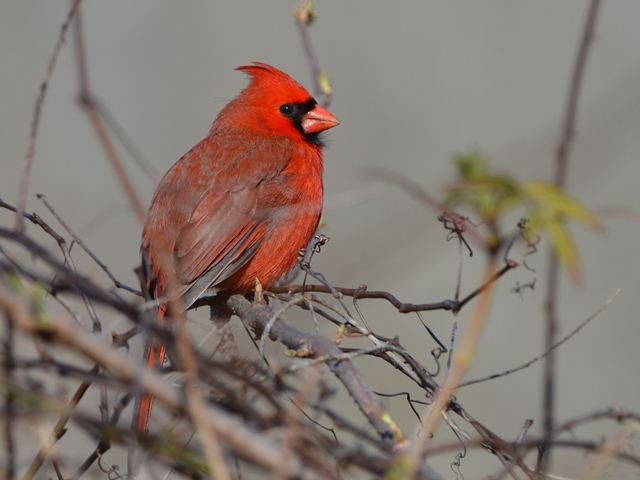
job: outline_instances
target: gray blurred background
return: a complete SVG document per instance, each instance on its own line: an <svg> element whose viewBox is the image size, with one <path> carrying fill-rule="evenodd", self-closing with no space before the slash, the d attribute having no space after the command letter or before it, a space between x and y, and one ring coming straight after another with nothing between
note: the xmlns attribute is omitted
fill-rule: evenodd
<svg viewBox="0 0 640 480"><path fill-rule="evenodd" d="M327 234L332 239L314 263L334 284L390 290L406 301L427 302L453 297L458 256L456 244L447 242L435 214L392 186L366 180L361 169L381 165L404 173L437 196L454 176L451 154L474 148L490 156L496 165L522 179L550 179L569 76L587 4L584 0L427 1L317 1L318 22L310 31L322 66L332 79L335 93L331 109L343 123L329 134L325 165ZM594 209L606 209L604 233L596 234L576 228L586 276L583 286L571 286L563 276L560 299L561 335L569 331L604 303L616 288L623 292L591 325L558 351L558 419L564 419L612 404L640 410L638 293L640 216L636 213L621 215L608 207L640 208L640 54L640 2L634 0L604 1L586 77L568 183L569 192ZM87 0L83 10L89 68L93 91L115 116L145 156L161 173L205 135L217 112L245 85L245 79L232 68L256 60L272 63L309 86L310 77L292 16L294 1L247 1ZM47 216L34 193L44 193L69 223L122 280L135 284L132 268L138 260L139 226L75 97L77 90L71 45L62 50L44 106L28 206ZM0 197L14 203L36 94L69 3L64 0L2 0L0 10ZM517 281L530 281L532 274L521 269L502 279L470 378L514 367L543 351L543 293L546 250L529 261L538 269L538 289L521 297L510 291ZM461 390L457 396L474 416L505 438L515 438L526 418L534 419L533 435L540 431L542 367L538 363L521 373ZM401 316L384 303L364 303L370 327L390 336L395 335L420 358L426 359L433 344L414 316ZM360 363L376 389L390 392L410 388L382 364L370 360ZM497 460L483 452L470 452L461 467L467 479L501 469ZM572 479L589 464L582 452L557 451L554 472ZM402 399L385 402L408 434L414 431L415 419ZM150 200L155 184L130 161L125 165L146 203ZM482 261L476 257L466 262L463 291L473 289L481 277ZM424 316L441 338L448 339L453 316L439 313ZM453 479L452 454L435 458L431 463ZM626 466L610 466L605 478L639 478ZM97 266L81 260L82 270L103 281ZM600 425L577 433L597 436L614 430ZM0 211L0 225L11 225L14 217ZM92 444L79 445L79 456L87 455ZM470 309L457 318L463 329Z"/></svg>

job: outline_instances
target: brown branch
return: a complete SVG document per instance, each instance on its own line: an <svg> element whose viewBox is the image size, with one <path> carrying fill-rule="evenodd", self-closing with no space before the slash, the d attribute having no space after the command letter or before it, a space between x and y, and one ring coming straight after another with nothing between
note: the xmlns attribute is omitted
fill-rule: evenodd
<svg viewBox="0 0 640 480"><path fill-rule="evenodd" d="M565 187L568 168L569 155L575 136L575 127L582 84L589 51L594 35L594 29L600 5L600 0L591 0L585 21L571 77L559 143L556 152L554 182L560 187ZM543 436L547 442L551 442L555 420L555 355L552 347L557 341L558 320L557 311L559 271L558 257L551 250L548 265L548 277L545 307L546 315L545 338L545 351L552 352L545 358L543 378ZM549 455L545 455L546 448L542 448L539 456L538 471L545 472L550 462Z"/></svg>
<svg viewBox="0 0 640 480"><path fill-rule="evenodd" d="M515 268L519 265L511 260L507 260L507 262L501 269L497 271L479 287L460 300L445 300L440 302L417 304L401 302L396 296L391 293L386 291L368 290L366 285L355 288L337 287L329 287L325 285L292 285L276 287L271 287L270 292L278 294L286 293L293 294L306 292L329 293L333 293L332 289L342 295L348 296L358 300L361 299L380 299L385 300L397 309L398 313L407 313L424 311L441 310L451 311L456 314L469 302L479 295L497 280L511 269Z"/></svg>
<svg viewBox="0 0 640 480"><path fill-rule="evenodd" d="M625 421L622 429L614 436L604 441L600 447L596 450L594 459L589 466L585 469L579 480L594 480L601 478L601 474L607 469L607 467L616 454L624 449L631 443L632 439L640 433L640 423L634 420Z"/></svg>
<svg viewBox="0 0 640 480"><path fill-rule="evenodd" d="M132 320L137 321L139 312L137 307L132 304L124 303L95 284L90 278L74 272L61 262L48 250L27 236L19 232L0 227L0 237L10 240L19 244L35 257L40 259L55 271L57 275L55 281L43 277L32 272L20 271L31 278L42 281L50 287L53 292L68 291L80 295L85 294L94 300L104 305L108 305Z"/></svg>
<svg viewBox="0 0 640 480"><path fill-rule="evenodd" d="M210 382L214 382L216 389L222 386L219 382L221 374L228 374L260 392L261 396L282 413L284 407L272 396L274 391L269 389L263 382L256 383L247 378L245 373L230 369L231 364L212 361L206 362L205 357L199 356L198 360L200 367L200 381L212 386ZM354 448L359 452L366 443L382 451L386 451L384 444L376 437L371 436L368 431L358 427L351 421L327 407L325 398L309 402L308 406L326 415L339 428L358 436L359 442ZM85 380L92 380L94 384L98 384L121 388L122 384L107 376L99 375L90 376L87 371L64 363L38 359L17 362L15 367L25 369L52 368L62 374ZM116 405L110 424L105 431L105 425L91 421L91 434L119 442L111 436L112 430L117 425L119 412L127 405L131 394L127 394ZM270 378L276 391L280 391L295 395L299 393L298 388L288 385L283 376L273 377L268 370L263 370L262 364L247 363ZM342 458L335 454L349 458L351 449L338 443L337 439L326 439L321 441L323 447L327 448L336 459ZM109 443L101 441L99 446L84 463L79 472L83 473L108 449ZM378 459L387 466L380 471L372 470L370 465L356 462L355 465L372 472L382 475L393 459L387 455ZM250 419L252 423L260 424L261 413L256 409L242 414L244 418ZM148 435L139 439L146 449L157 455L159 453L149 443L153 437ZM89 420L77 412L73 419L82 426ZM233 396L235 391L225 390L225 395ZM55 409L63 412L68 409L64 407ZM313 424L319 425L308 416L307 417ZM227 398L225 402L227 407L231 407ZM51 401L47 397L46 404ZM273 425L268 423L267 428ZM312 432L306 430L307 434Z"/></svg>
<svg viewBox="0 0 640 480"><path fill-rule="evenodd" d="M44 462L49 456L55 444L66 432L66 426L71 417L73 412L89 388L92 382L88 380L84 380L77 388L69 402L66 410L62 412L46 443L40 450L23 476L21 480L32 480ZM99 368L96 364L89 372L90 375L98 373Z"/></svg>
<svg viewBox="0 0 640 480"><path fill-rule="evenodd" d="M162 177L162 173L147 159L144 156L112 113L108 110L107 106L94 95L92 99L93 104L104 124L115 138L125 150L133 161L147 177L152 183L157 184Z"/></svg>
<svg viewBox="0 0 640 480"><path fill-rule="evenodd" d="M579 449L593 452L601 448L602 443L592 441L574 440L553 440L550 446L553 447ZM455 442L426 448L425 455L430 457L458 450L461 448L460 440ZM519 442L515 441L506 444L512 449L521 449L528 452L532 449L541 447L544 443L544 439L540 438L533 438ZM640 467L640 458L624 451L619 451L615 453L615 457L634 465ZM476 438L462 442L465 448L487 448L486 442L484 438ZM502 454L505 452L494 452L498 454Z"/></svg>
<svg viewBox="0 0 640 480"><path fill-rule="evenodd" d="M111 140L96 106L91 91L86 63L85 46L82 27L82 19L79 11L75 26L75 54L79 88L79 102L85 112L103 150L134 212L140 221L144 219L145 209L142 201L138 195L127 173L114 145Z"/></svg>
<svg viewBox="0 0 640 480"><path fill-rule="evenodd" d="M4 409L4 429L5 457L5 478L10 479L14 478L16 466L16 458L15 429L14 425L15 419L15 408L16 404L14 394L9 387L13 382L13 372L15 364L14 349L14 328L12 324L7 321L3 348L4 352L4 356L0 370L0 384L6 389Z"/></svg>
<svg viewBox="0 0 640 480"><path fill-rule="evenodd" d="M411 479L415 477L423 458L426 447L429 440L439 424L442 413L446 411L455 390L472 364L480 337L484 327L489 311L495 283L489 283L489 287L481 295L475 307L463 336L462 343L454 353L451 369L444 383L436 395L431 405L425 408L417 438L406 452L402 452L405 478ZM486 266L485 279L492 279L495 275L495 258L490 258Z"/></svg>
<svg viewBox="0 0 640 480"><path fill-rule="evenodd" d="M170 410L177 413L186 411L184 399L180 392L164 382L159 375L147 369L139 369L132 360L112 349L100 343L92 336L76 328L74 324L65 318L51 319L35 319L21 301L0 284L0 309L14 326L25 334L45 339L70 348L103 367L117 380L128 386L139 385L144 393L152 395ZM212 429L242 457L271 470L281 471L290 477L315 478L312 473L304 469L298 459L288 455L276 444L250 430L237 418L214 406L207 406L207 415L202 419L204 423L203 428Z"/></svg>
<svg viewBox="0 0 640 480"><path fill-rule="evenodd" d="M59 234L38 215L35 213L28 213L24 210L21 215L35 225L39 226L42 230L53 238L63 251L64 250L66 242L64 238ZM4 201L0 198L0 208L6 209L15 213L19 210L14 206Z"/></svg>
<svg viewBox="0 0 640 480"><path fill-rule="evenodd" d="M294 15L299 32L304 54L310 69L313 82L313 92L319 103L325 108L329 106L332 98L332 86L326 74L322 71L310 37L309 28L315 19L314 4L314 0L304 0L295 8Z"/></svg>
<svg viewBox="0 0 640 480"><path fill-rule="evenodd" d="M83 475L94 462L98 461L99 468L104 474L115 473L107 478L123 480L123 476L117 473L118 467L106 467L101 463L103 454L107 451L112 442L125 446L129 442L131 431L117 428L119 418L128 401L126 395L118 403L114 409L110 425L106 426L83 413L76 410L72 413L71 420L91 436L98 434L109 438L108 442L102 442L98 449L94 450L74 475L63 477L68 479L77 480ZM143 439L146 447L155 453L155 458L178 472L187 474L192 478L201 479L203 473L194 465L188 465L178 460L181 455L187 455L194 459L198 459L198 452L187 450L164 436L159 437L147 436ZM33 393L14 384L12 387L20 397L41 407L47 412L58 412L62 415L69 413L68 405L56 398ZM55 458L51 458L51 463L56 462ZM117 384L120 389L122 384Z"/></svg>
<svg viewBox="0 0 640 480"><path fill-rule="evenodd" d="M27 150L23 164L17 203L15 227L16 231L22 231L24 227L23 213L25 213L28 196L28 191L33 161L35 154L35 149L43 105L49 84L61 49L65 42L67 31L70 24L76 14L81 0L73 0L65 21L62 25L52 54L49 60L44 80L42 81L35 105L31 124L31 128Z"/></svg>
<svg viewBox="0 0 640 480"><path fill-rule="evenodd" d="M82 239L80 239L61 217L49 202L44 194L36 194L37 198L41 201L49 211L69 235L80 247L100 268L109 278L116 288L122 289L139 296L142 296L141 292L129 286L118 280L105 263L94 253L89 248Z"/></svg>
<svg viewBox="0 0 640 480"><path fill-rule="evenodd" d="M343 384L362 412L381 438L391 447L404 441L404 435L398 426L389 416L384 407L364 378L350 360L327 361L330 369ZM287 324L280 319L276 319L273 323L269 333L271 339L276 340L295 352L296 356L313 358L329 356L341 357L342 353L335 343L326 337L305 333ZM227 306L237 315L259 336L272 319L273 313L267 305L252 304L242 296L234 295L227 300Z"/></svg>
<svg viewBox="0 0 640 480"><path fill-rule="evenodd" d="M598 410L576 417L565 422L554 430L553 435L555 437L564 432L572 432L575 428L602 420L611 420L623 424L630 422L640 423L640 414L617 407L611 407L604 409ZM545 445L545 441L541 439L528 446L522 439L519 443L522 445L516 446L513 459L520 460L527 455L530 448L535 447L541 447ZM566 445L556 440L552 440L551 446L574 446L577 448L585 448L589 450L597 450L601 445L589 442L581 442L581 445L585 444L590 446L588 448L576 445ZM618 451L616 457L640 465L640 459L632 456L626 456L620 455ZM499 480L504 476L499 474L495 480ZM520 448L522 446L527 448Z"/></svg>
<svg viewBox="0 0 640 480"><path fill-rule="evenodd" d="M207 410L204 398L199 386L198 365L194 349L188 337L186 325L186 316L182 302L179 298L169 303L169 309L176 326L175 332L176 348L181 366L185 373L186 409L190 417L192 424L200 439L203 451L209 470L209 474L217 480L230 480L230 476L216 430L206 427L207 419ZM176 278L169 276L169 290L176 288Z"/></svg>
<svg viewBox="0 0 640 480"><path fill-rule="evenodd" d="M450 212L449 207L435 198L420 185L408 177L399 172L383 167L371 167L364 169L365 175L372 179L396 185L402 189L417 201L436 212ZM464 233L469 237L472 242L482 248L485 252L489 252L494 246L484 239L475 226L471 223L467 222L472 228L466 229Z"/></svg>
<svg viewBox="0 0 640 480"><path fill-rule="evenodd" d="M555 435L567 431L571 431L576 428L585 424L601 420L612 420L618 423L624 422L628 420L632 420L636 422L640 422L640 414L617 407L612 407L595 411L569 420L558 426L554 432Z"/></svg>
<svg viewBox="0 0 640 480"><path fill-rule="evenodd" d="M552 346L552 348L535 357L523 364L513 368L511 368L502 372L475 379L462 383L459 388L465 387L471 385L488 381L506 376L527 368L542 359L548 356L551 352L555 350L565 343L578 333L589 323L603 312L614 300L620 292L622 290L618 289L614 293L598 310L581 322L571 331Z"/></svg>

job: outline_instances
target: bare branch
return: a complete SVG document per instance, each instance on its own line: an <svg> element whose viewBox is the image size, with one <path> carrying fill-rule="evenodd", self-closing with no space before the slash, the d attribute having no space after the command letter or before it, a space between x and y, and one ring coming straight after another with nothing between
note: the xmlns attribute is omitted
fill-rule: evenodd
<svg viewBox="0 0 640 480"><path fill-rule="evenodd" d="M43 105L48 87L51 80L60 50L65 43L68 28L78 10L81 0L73 0L71 7L64 22L61 27L54 49L49 61L44 79L40 86L34 109L32 120L28 146L23 166L17 203L15 229L21 232L24 228L23 213L25 213L28 196L28 191L33 161L35 154L35 149Z"/></svg>
<svg viewBox="0 0 640 480"><path fill-rule="evenodd" d="M566 180L570 151L575 135L575 128L579 99L589 50L593 40L595 25L600 5L600 0L591 0L588 9L571 77L559 143L556 153L554 183L563 188L566 184ZM546 312L545 343L545 350L551 353L545 357L543 384L543 424L544 438L550 443L555 421L555 357L552 346L557 342L558 321L557 316L557 306L559 267L557 255L551 250L549 258L545 308ZM550 462L549 455L545 455L544 447L539 455L538 471L545 472Z"/></svg>
<svg viewBox="0 0 640 480"><path fill-rule="evenodd" d="M427 443L437 427L442 413L446 411L453 394L472 363L476 348L486 320L490 306L494 287L494 283L489 283L489 287L480 295L479 301L471 316L460 346L453 356L451 369L444 384L438 392L432 404L425 409L418 436L409 450L400 454L405 456L404 471L406 478L413 479L421 463ZM489 259L485 274L485 283L495 276L495 259Z"/></svg>
<svg viewBox="0 0 640 480"><path fill-rule="evenodd" d="M332 86L325 72L321 70L319 62L310 38L309 27L315 19L314 4L314 0L302 0L293 13L299 31L304 53L308 63L313 81L313 91L319 103L325 108L329 106L332 98Z"/></svg>
<svg viewBox="0 0 640 480"><path fill-rule="evenodd" d="M517 267L517 263L509 261L499 270L498 270L479 287L460 300L446 300L439 302L419 304L407 303L401 301L394 295L386 291L378 291L368 290L366 284L356 288L334 287L328 287L324 285L292 285L277 287L273 287L269 290L274 293L288 293L292 294L306 292L332 293L332 289L342 295L353 297L355 299L381 299L385 300L395 307L399 313L406 313L426 311L441 310L451 311L456 314L469 302L475 298L488 288L502 276L510 270Z"/></svg>
<svg viewBox="0 0 640 480"><path fill-rule="evenodd" d="M60 416L50 435L48 440L38 453L23 476L22 480L31 480L36 474L44 462L49 456L55 444L66 432L66 426L71 417L71 413L79 403L89 388L92 382L87 380L80 384L70 399L68 406L68 410L64 411ZM99 372L99 368L96 364L89 372L89 374L95 374Z"/></svg>
<svg viewBox="0 0 640 480"><path fill-rule="evenodd" d="M618 289L611 295L601 307L575 327L575 328L552 346L551 349L546 351L523 364L496 374L492 374L488 376L470 380L461 384L459 388L460 388L506 376L527 368L533 364L549 355L552 351L556 349L566 342L578 333L589 323L603 312L615 299L622 290Z"/></svg>
<svg viewBox="0 0 640 480"><path fill-rule="evenodd" d="M363 377L350 360L328 361L328 366L343 384L360 409L383 440L391 446L404 441L404 436L397 424L393 421ZM269 335L271 339L279 341L301 357L338 356L342 354L339 348L327 338L302 332L277 319L273 324ZM252 305L243 297L236 295L229 298L227 302L228 307L259 335L266 327L272 317L272 312L267 306L256 304Z"/></svg>
<svg viewBox="0 0 640 480"><path fill-rule="evenodd" d="M119 281L113 274L105 263L99 259L99 257L90 250L83 240L78 237L61 217L49 202L44 194L36 194L37 198L41 201L69 235L95 263L99 266L112 282L116 288L119 288L125 290L138 296L142 296L141 292Z"/></svg>
<svg viewBox="0 0 640 480"><path fill-rule="evenodd" d="M90 87L89 79L86 61L81 15L79 14L75 26L75 54L79 87L79 101L84 110L106 156L134 212L140 221L144 219L145 211L143 203L136 191L112 142L95 105Z"/></svg>
<svg viewBox="0 0 640 480"><path fill-rule="evenodd" d="M65 318L44 321L34 319L18 299L0 284L0 308L15 327L25 333L42 337L72 348L86 357L103 366L118 380L128 385L133 385L138 380L143 391L153 396L172 411L184 411L185 407L183 398L178 391L166 384L157 374L145 369L141 370L129 359L96 341L94 337L80 331ZM203 428L212 429L236 451L239 455L267 468L284 472L288 475L309 478L308 471L303 471L298 459L288 456L275 445L262 439L249 430L239 419L229 415L217 407L208 406Z"/></svg>

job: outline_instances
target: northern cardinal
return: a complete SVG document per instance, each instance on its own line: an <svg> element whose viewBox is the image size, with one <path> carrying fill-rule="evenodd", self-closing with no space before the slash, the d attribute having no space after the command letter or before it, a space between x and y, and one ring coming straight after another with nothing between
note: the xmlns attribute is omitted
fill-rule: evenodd
<svg viewBox="0 0 640 480"><path fill-rule="evenodd" d="M161 304L156 315L161 323L168 312L168 300L180 298L181 307L186 309L203 295L246 293L254 289L257 281L266 289L294 267L300 250L306 247L318 226L323 202L323 159L320 133L339 124L335 116L320 106L307 90L285 73L267 64L257 62L236 68L250 77L250 84L219 113L207 136L174 164L165 175L158 186L145 219L141 249L147 292ZM138 400L133 422L138 433L147 433L153 397L144 396ZM167 357L166 346L154 341L148 343L145 349L146 364L151 368L163 365Z"/></svg>

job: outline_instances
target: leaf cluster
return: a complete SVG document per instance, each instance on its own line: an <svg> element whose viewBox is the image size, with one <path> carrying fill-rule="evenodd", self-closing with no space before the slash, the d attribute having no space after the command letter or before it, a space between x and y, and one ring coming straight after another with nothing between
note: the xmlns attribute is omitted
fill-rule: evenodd
<svg viewBox="0 0 640 480"><path fill-rule="evenodd" d="M447 189L445 204L451 207L463 207L469 209L483 224L487 225L494 236L507 215L519 210L527 220L520 223L522 234L528 242L535 243L535 239L540 235L544 236L549 242L559 260L574 281L580 281L582 274L579 253L572 233L568 227L571 220L592 229L600 228L600 221L593 212L579 201L552 183L536 180L521 181L513 176L497 171L491 167L488 158L476 152L470 152L458 155L454 158L457 169L457 179ZM493 238L488 242L495 244L499 239Z"/></svg>

